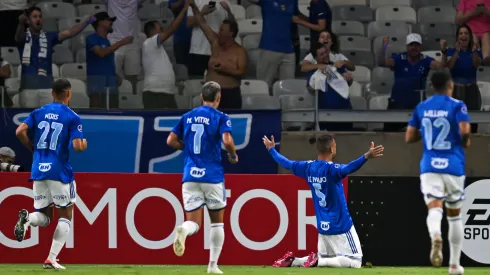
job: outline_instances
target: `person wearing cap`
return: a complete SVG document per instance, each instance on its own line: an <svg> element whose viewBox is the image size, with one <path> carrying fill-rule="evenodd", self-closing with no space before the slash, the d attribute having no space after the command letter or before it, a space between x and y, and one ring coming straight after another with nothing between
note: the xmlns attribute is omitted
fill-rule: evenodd
<svg viewBox="0 0 490 275"><path fill-rule="evenodd" d="M20 15L15 37L18 47L22 64L21 83L21 91L19 95L19 106L29 108L36 108L49 103L52 101L51 94L51 86L53 82L52 64L53 46L60 44L64 41L77 35L81 32L94 20L90 15L80 23L74 26L70 29L58 32L44 32L42 28L43 26L43 19L41 9L34 6L26 10L24 14ZM27 24L28 28L24 28Z"/></svg>
<svg viewBox="0 0 490 275"><path fill-rule="evenodd" d="M15 163L16 154L15 153L11 148L7 147L1 147L0 150L0 163L4 163L13 164Z"/></svg>
<svg viewBox="0 0 490 275"><path fill-rule="evenodd" d="M107 92L109 92L109 108L118 108L118 93L117 88L120 81L117 76L116 72L115 57L115 51L123 46L133 42L133 36L129 36L111 45L111 43L108 38L108 34L113 31L113 23L118 18L109 16L108 12L100 12L94 15L95 21L92 25L96 32L86 37L86 60L87 82L87 89L90 99L90 107L106 108L107 104Z"/></svg>
<svg viewBox="0 0 490 275"><path fill-rule="evenodd" d="M421 53L422 49L422 39L420 35L416 33L412 33L406 36L407 51L400 53L394 53L391 57L387 57L387 50L389 42L388 36L384 38L382 47L378 56L378 66L391 68L394 72L394 83L391 95L388 101L388 109L414 109L421 100L421 93L426 87L426 80L430 70L441 68L441 64L432 58ZM387 123L384 127L384 131L399 131L406 127L407 123Z"/></svg>

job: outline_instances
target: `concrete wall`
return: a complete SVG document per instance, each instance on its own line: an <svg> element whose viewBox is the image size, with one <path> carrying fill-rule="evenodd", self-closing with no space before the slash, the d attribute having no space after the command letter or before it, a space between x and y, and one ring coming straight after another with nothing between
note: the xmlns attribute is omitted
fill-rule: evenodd
<svg viewBox="0 0 490 275"><path fill-rule="evenodd" d="M373 176L419 176L419 164L422 153L422 143L406 144L404 141L404 133L379 133L361 132L359 133L336 133L337 153L336 162L343 163L347 163L357 158L368 150L371 142L384 145L385 152L383 157L370 161L354 175ZM490 176L490 136L477 135L473 135L471 139L472 144L470 148L466 150L466 176L483 177ZM307 160L316 158L316 150L315 145L309 145L309 138L313 136L314 132L282 132L280 152L291 160ZM280 173L291 173L280 167Z"/></svg>

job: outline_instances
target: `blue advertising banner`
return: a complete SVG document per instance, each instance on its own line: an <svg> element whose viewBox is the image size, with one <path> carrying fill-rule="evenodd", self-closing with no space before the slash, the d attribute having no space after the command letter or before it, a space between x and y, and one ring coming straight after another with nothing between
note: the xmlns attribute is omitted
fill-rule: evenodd
<svg viewBox="0 0 490 275"><path fill-rule="evenodd" d="M181 173L183 168L183 159L182 152L173 150L167 146L166 139L173 126L177 123L184 111L122 111L116 112L81 110L77 112L82 119L84 135L88 142L88 148L84 153L71 153L71 161L75 171L80 172L111 172L128 173L147 172L170 173ZM239 157L239 163L233 166L227 162L226 154L223 149L223 162L226 173L251 174L277 174L277 166L264 147L261 138L265 135L274 135L278 141L281 135L281 111L238 111L228 113L231 119L233 127L233 135ZM0 147L5 146L11 147L17 153L17 163L29 170L32 162L32 155L16 138L15 129L28 115L33 110L25 109L3 109L0 121Z"/></svg>

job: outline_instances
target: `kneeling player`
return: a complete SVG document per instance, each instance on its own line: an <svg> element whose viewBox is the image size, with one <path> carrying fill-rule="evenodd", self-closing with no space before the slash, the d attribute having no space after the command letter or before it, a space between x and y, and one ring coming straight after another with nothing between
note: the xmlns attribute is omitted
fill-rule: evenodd
<svg viewBox="0 0 490 275"><path fill-rule="evenodd" d="M343 267L360 268L362 264L362 253L361 246L346 203L343 188L342 179L361 168L368 159L382 156L384 149L381 145L375 147L372 142L369 151L359 158L346 165L337 164L332 162L336 154L336 144L333 136L327 134L317 137L316 144L318 152L317 161L290 161L275 150L274 136L270 141L267 137L263 138L264 144L276 161L283 167L290 170L297 176L306 180L311 190L317 222L317 228L319 233L318 246L318 253L311 253L308 257L298 258L294 257L293 253L289 252L273 264L274 267L289 267L293 266L314 267Z"/></svg>

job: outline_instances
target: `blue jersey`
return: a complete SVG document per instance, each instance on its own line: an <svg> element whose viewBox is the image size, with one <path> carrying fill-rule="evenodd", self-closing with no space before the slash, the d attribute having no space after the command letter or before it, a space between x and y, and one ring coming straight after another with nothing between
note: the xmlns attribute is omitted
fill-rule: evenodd
<svg viewBox="0 0 490 275"><path fill-rule="evenodd" d="M222 165L221 152L221 138L223 133L232 131L231 121L227 115L211 107L205 106L200 106L183 115L178 123L172 130L184 143L184 161L183 182L219 183L224 182L224 169Z"/></svg>
<svg viewBox="0 0 490 275"><path fill-rule="evenodd" d="M346 233L351 229L353 222L348 209L345 198L342 180L344 176L342 172L343 165L324 161L295 161L292 166L292 170L295 175L306 180L312 192L312 196L317 222L317 229L320 234L329 235L334 235Z"/></svg>
<svg viewBox="0 0 490 275"><path fill-rule="evenodd" d="M409 123L409 125L421 130L421 134L424 146L424 151L420 166L420 173L437 173L461 176L465 174L465 157L460 134L459 125L460 122L469 122L469 118L466 105L462 102L445 95L436 94L429 99L418 104Z"/></svg>
<svg viewBox="0 0 490 275"><path fill-rule="evenodd" d="M71 183L74 178L72 169L69 158L69 153L71 145L71 141L76 138L83 138L81 120L79 116L66 105L54 102L35 110L25 119L24 123L27 124L33 139L34 153L30 180L38 181L45 180L50 180L59 181L63 183Z"/></svg>

